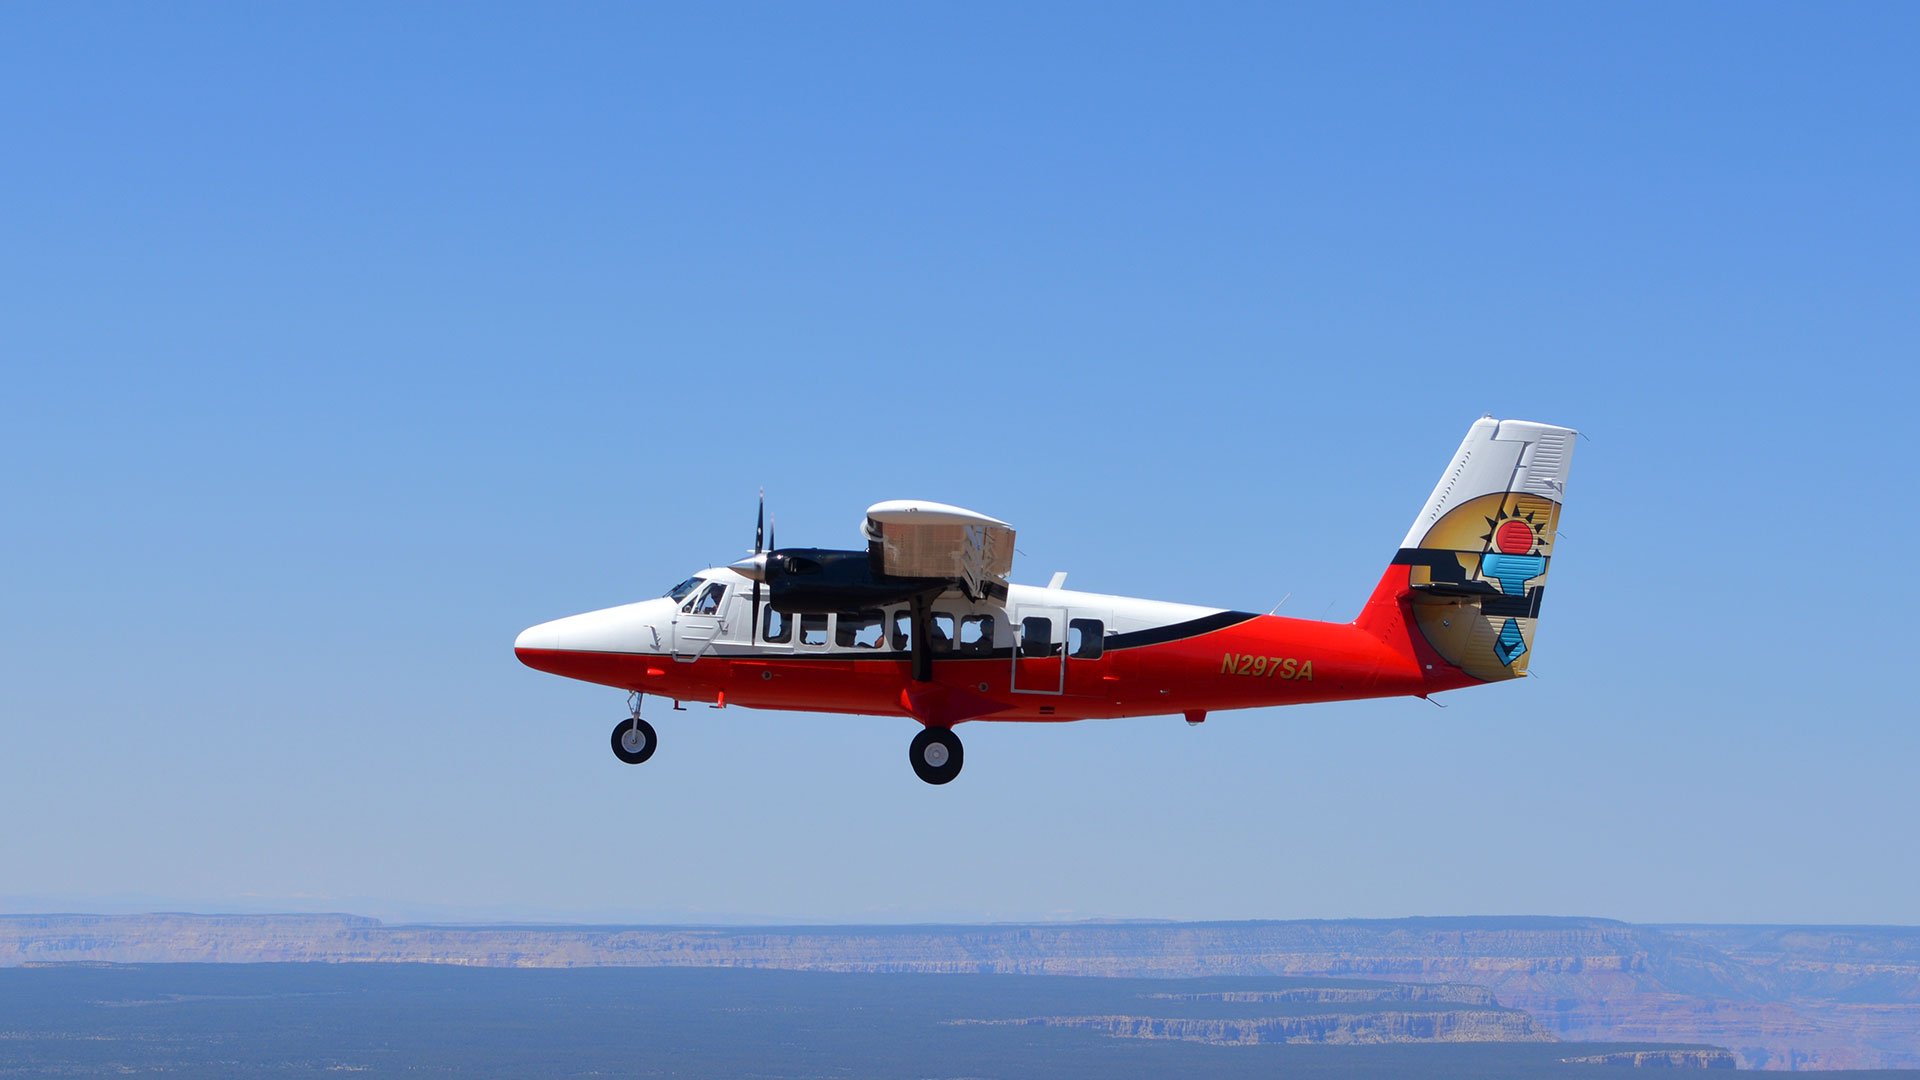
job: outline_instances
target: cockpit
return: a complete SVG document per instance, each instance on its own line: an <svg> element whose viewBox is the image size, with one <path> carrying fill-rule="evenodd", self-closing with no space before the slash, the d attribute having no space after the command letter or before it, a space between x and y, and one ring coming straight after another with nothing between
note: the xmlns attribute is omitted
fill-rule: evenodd
<svg viewBox="0 0 1920 1080"><path fill-rule="evenodd" d="M697 575L678 584L665 595L681 606L680 610L685 613L700 615L718 615L727 587L723 582L711 581Z"/></svg>

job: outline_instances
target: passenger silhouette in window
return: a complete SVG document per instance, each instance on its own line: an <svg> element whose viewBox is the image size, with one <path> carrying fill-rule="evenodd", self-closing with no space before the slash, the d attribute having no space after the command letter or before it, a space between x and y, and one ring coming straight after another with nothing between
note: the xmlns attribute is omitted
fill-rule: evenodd
<svg viewBox="0 0 1920 1080"><path fill-rule="evenodd" d="M1044 657L1055 654L1051 639L1053 625L1051 619L1043 617L1029 617L1022 620L1022 627L1020 647L1022 657Z"/></svg>
<svg viewBox="0 0 1920 1080"><path fill-rule="evenodd" d="M1068 652L1070 657L1081 659L1099 659L1104 652L1103 621L1090 619L1074 619L1069 622Z"/></svg>
<svg viewBox="0 0 1920 1080"><path fill-rule="evenodd" d="M993 651L994 621L993 616L981 615L964 618L961 627L961 649L966 652L984 654Z"/></svg>

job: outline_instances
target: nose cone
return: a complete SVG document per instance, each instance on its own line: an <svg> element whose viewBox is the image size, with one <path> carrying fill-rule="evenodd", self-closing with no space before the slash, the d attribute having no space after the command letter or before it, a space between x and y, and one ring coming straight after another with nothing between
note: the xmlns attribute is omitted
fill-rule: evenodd
<svg viewBox="0 0 1920 1080"><path fill-rule="evenodd" d="M578 617L569 617L539 624L523 630L516 638L514 645L515 653L525 662L530 652L565 650L575 635L569 633L568 624Z"/></svg>
<svg viewBox="0 0 1920 1080"><path fill-rule="evenodd" d="M579 617L569 617L539 624L521 631L514 643L515 656L525 665L536 670L565 675L570 665L569 658L575 654L575 645L580 636L569 624Z"/></svg>
<svg viewBox="0 0 1920 1080"><path fill-rule="evenodd" d="M566 617L529 627L518 635L513 646L518 659L531 668L565 676L599 681L604 668L632 662L635 657L664 653L661 632L648 601Z"/></svg>

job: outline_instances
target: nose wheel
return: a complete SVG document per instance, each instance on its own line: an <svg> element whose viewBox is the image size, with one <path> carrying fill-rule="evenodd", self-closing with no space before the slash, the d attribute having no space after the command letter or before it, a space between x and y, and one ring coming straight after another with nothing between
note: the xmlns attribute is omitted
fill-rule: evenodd
<svg viewBox="0 0 1920 1080"><path fill-rule="evenodd" d="M642 764L652 756L657 746L657 735L652 725L635 714L630 718L621 722L613 729L611 743L613 752L622 762L632 765Z"/></svg>
<svg viewBox="0 0 1920 1080"><path fill-rule="evenodd" d="M917 776L927 784L940 785L948 783L959 775L963 761L963 748L961 742L950 729L927 727L914 737L910 746L910 762Z"/></svg>

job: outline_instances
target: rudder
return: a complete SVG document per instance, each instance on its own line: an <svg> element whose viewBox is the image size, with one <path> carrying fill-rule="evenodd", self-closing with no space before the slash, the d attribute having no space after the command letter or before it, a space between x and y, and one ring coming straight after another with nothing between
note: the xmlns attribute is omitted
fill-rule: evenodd
<svg viewBox="0 0 1920 1080"><path fill-rule="evenodd" d="M1358 624L1381 634L1398 629L1404 612L1408 626L1441 659L1479 680L1492 681L1524 676L1530 660L1568 476L1575 432L1568 428L1523 421L1482 419L1474 423L1403 542Z"/></svg>

